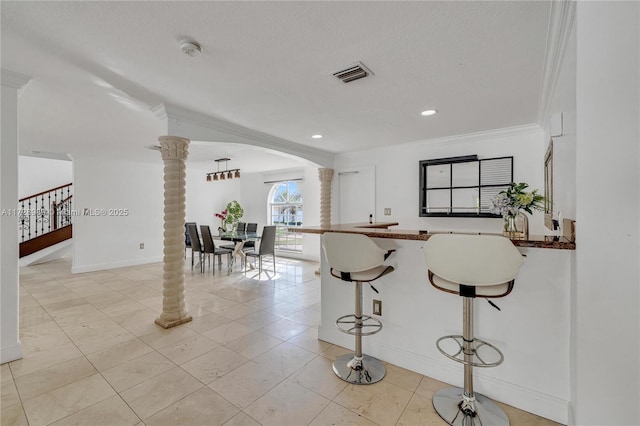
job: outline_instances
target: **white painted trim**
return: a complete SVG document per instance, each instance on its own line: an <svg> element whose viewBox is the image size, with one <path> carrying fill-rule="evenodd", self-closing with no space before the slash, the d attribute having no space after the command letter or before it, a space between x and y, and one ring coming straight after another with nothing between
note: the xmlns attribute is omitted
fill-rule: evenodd
<svg viewBox="0 0 640 426"><path fill-rule="evenodd" d="M11 361L17 360L22 358L22 350L21 343L19 340L16 344L11 346L5 347L0 348L0 365Z"/></svg>
<svg viewBox="0 0 640 426"><path fill-rule="evenodd" d="M106 263L88 265L78 266L73 265L71 269L71 273L74 274L99 271L103 270L114 269L125 267L141 265L153 263L158 263L164 261L162 256L148 258L136 259L125 261L110 262Z"/></svg>
<svg viewBox="0 0 640 426"><path fill-rule="evenodd" d="M150 109L150 110L154 115L157 118L161 120L167 118L167 114L164 103L161 103Z"/></svg>
<svg viewBox="0 0 640 426"><path fill-rule="evenodd" d="M209 116L169 104L162 104L166 115L169 119L169 134L182 136L194 140L202 140L201 138L189 133L188 129L180 125L181 122L197 126L210 132L201 132L200 135L209 133L210 140L229 142L242 143L266 148L303 158L324 167L333 167L334 153L312 147L296 143L217 118ZM162 107L158 105L151 110L157 117L162 118Z"/></svg>
<svg viewBox="0 0 640 426"><path fill-rule="evenodd" d="M568 412L568 421L566 424L570 426L576 425L575 416L575 410L572 403L570 402L569 401Z"/></svg>
<svg viewBox="0 0 640 426"><path fill-rule="evenodd" d="M19 266L23 267L37 264L60 258L72 253L72 246L73 244L72 239L69 239L50 246L24 257L19 259Z"/></svg>
<svg viewBox="0 0 640 426"><path fill-rule="evenodd" d="M484 375L481 368L476 368L474 372L474 385L477 392L485 395L490 398L563 424L568 424L570 402L520 385L508 382ZM365 337L363 341L363 351L395 365L401 365L405 368L418 373L455 386L463 386L463 369L460 364L448 361L443 355L442 360L432 358L394 346L384 344L373 340L369 340ZM335 324L321 324L318 330L318 339L353 350L354 337L336 331ZM490 389L490 394L485 390Z"/></svg>
<svg viewBox="0 0 640 426"><path fill-rule="evenodd" d="M537 119L540 125L544 125L549 115L554 92L560 72L565 50L571 31L575 16L576 4L574 0L551 1L551 7L550 20L548 29L547 40L539 98Z"/></svg>
<svg viewBox="0 0 640 426"><path fill-rule="evenodd" d="M20 89L33 79L31 76L26 75L5 69L0 69L0 84L3 86L11 87L16 89Z"/></svg>
<svg viewBox="0 0 640 426"><path fill-rule="evenodd" d="M489 140L539 132L543 131L542 127L536 123L524 125L484 131L459 135L450 136L405 143L399 146L408 147L415 145L425 144L434 145L449 145L461 143L476 142L485 140ZM391 146L383 147L380 149L393 150L397 150L398 146L395 145Z"/></svg>

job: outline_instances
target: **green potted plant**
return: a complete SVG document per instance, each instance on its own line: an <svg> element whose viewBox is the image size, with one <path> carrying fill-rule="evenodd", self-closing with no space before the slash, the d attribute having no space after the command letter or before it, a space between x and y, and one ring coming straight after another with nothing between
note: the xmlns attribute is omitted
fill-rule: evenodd
<svg viewBox="0 0 640 426"><path fill-rule="evenodd" d="M244 211L238 201L234 200L227 204L226 209L225 209L227 213L225 217L223 223L226 225L230 225L226 228L234 231L237 227L238 221L239 223L242 217L243 217Z"/></svg>

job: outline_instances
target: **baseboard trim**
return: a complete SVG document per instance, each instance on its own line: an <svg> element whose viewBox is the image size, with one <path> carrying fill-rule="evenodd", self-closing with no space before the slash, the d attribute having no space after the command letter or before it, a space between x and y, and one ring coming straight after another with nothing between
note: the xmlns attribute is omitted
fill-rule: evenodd
<svg viewBox="0 0 640 426"><path fill-rule="evenodd" d="M0 364L2 364L16 360L21 359L22 357L22 352L21 343L19 340L16 344L6 347L0 348Z"/></svg>
<svg viewBox="0 0 640 426"><path fill-rule="evenodd" d="M568 409L568 421L566 424L570 426L576 425L575 418L574 408L572 403L570 401Z"/></svg>
<svg viewBox="0 0 640 426"><path fill-rule="evenodd" d="M163 258L162 256L146 258L109 262L99 264L85 265L77 266L73 265L71 269L71 273L74 274L99 271L103 270L114 269L125 267L143 265L145 264L162 262Z"/></svg>
<svg viewBox="0 0 640 426"><path fill-rule="evenodd" d="M474 383L476 391L498 401L563 424L568 424L570 402L523 386L484 375L480 369L474 369ZM456 363L451 363L443 356L442 360L432 358L372 340L363 342L364 351L384 361L452 385L461 387L463 383L462 366ZM320 326L318 333L319 339L341 346L353 349L354 343L353 337L338 332L333 324L329 326Z"/></svg>

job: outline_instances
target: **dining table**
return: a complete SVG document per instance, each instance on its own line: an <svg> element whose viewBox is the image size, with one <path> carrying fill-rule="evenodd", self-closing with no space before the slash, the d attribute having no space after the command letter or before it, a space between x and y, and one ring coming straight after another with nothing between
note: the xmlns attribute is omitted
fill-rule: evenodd
<svg viewBox="0 0 640 426"><path fill-rule="evenodd" d="M258 241L262 237L257 232L231 231L221 231L218 236L219 240L230 241L235 243L232 253L231 260L229 263L228 268L229 272L232 272L232 268L235 261L236 254L237 256L238 254L245 263L247 261L245 253L243 249L244 245L247 241ZM255 269L253 265L249 265L251 269Z"/></svg>

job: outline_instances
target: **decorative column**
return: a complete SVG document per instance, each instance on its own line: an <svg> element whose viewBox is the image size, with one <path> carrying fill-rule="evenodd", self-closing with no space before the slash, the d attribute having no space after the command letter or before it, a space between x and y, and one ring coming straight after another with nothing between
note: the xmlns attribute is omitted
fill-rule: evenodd
<svg viewBox="0 0 640 426"><path fill-rule="evenodd" d="M328 168L319 168L318 173L319 179L321 183L320 192L320 225L323 227L327 227L331 225L331 190L332 180L334 173L334 169Z"/></svg>
<svg viewBox="0 0 640 426"><path fill-rule="evenodd" d="M164 162L164 248L163 301L163 312L154 322L165 329L191 321L192 317L187 312L185 304L184 287L184 248L185 202L186 168L185 164L188 154L189 139L173 136L160 136L160 140L162 158Z"/></svg>
<svg viewBox="0 0 640 426"><path fill-rule="evenodd" d="M329 227L331 224L331 190L332 180L334 173L334 169L328 168L320 168L318 171L318 176L321 184L320 189L320 227ZM321 272L319 267L314 273L320 276Z"/></svg>

